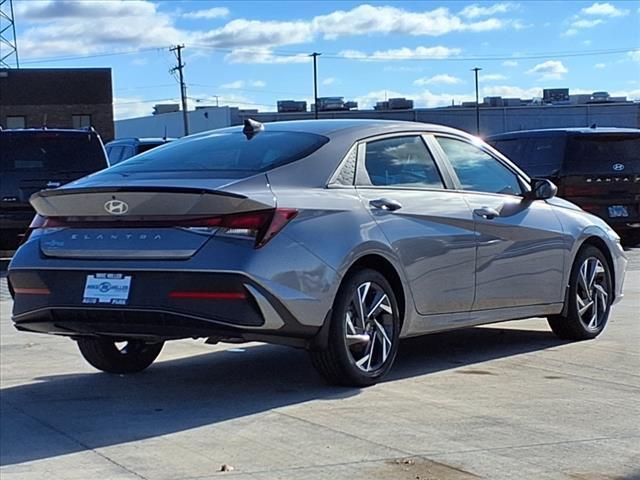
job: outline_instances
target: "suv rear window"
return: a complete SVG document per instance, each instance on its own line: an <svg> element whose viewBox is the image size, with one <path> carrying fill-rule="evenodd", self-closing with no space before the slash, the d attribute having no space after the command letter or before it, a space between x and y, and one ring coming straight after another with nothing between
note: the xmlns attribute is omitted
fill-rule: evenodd
<svg viewBox="0 0 640 480"><path fill-rule="evenodd" d="M123 174L157 172L212 172L216 177L227 178L240 178L272 169L308 156L330 140L326 137L314 134L297 132L272 132L262 131L250 139L240 132L222 132L193 137L171 143L159 149L153 149L121 163L111 168L110 172Z"/></svg>
<svg viewBox="0 0 640 480"><path fill-rule="evenodd" d="M94 134L84 134L72 135L53 132L35 132L31 133L5 132L0 134L0 167L2 172L44 172L88 174L107 167L104 151L99 138Z"/></svg>
<svg viewBox="0 0 640 480"><path fill-rule="evenodd" d="M618 173L640 173L640 134L617 134L577 135L569 137L567 145L567 161L566 168L569 173L612 173L612 167L615 163L624 165L624 169Z"/></svg>

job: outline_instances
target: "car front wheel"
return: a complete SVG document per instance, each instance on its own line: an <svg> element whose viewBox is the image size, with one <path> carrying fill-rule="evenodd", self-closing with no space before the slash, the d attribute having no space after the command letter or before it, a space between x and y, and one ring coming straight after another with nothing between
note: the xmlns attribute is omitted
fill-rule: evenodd
<svg viewBox="0 0 640 480"><path fill-rule="evenodd" d="M351 274L343 283L336 297L332 313L328 345L326 349L311 352L312 362L321 375L331 384L359 387L371 385L379 380L389 371L397 353L400 327L399 309L392 289L385 277L375 270L363 269Z"/></svg>
<svg viewBox="0 0 640 480"><path fill-rule="evenodd" d="M150 366L159 355L163 347L164 342L152 343L147 343L140 340L130 340L122 342L116 342L110 339L102 338L80 338L77 341L80 352L87 362L97 369L109 373L124 374L140 372Z"/></svg>
<svg viewBox="0 0 640 480"><path fill-rule="evenodd" d="M559 338L571 340L583 340L595 338L604 330L609 317L611 304L613 297L611 275L608 263L602 252L596 247L589 245L580 251L573 266L569 283L568 302L565 315L555 315L548 318L551 329Z"/></svg>

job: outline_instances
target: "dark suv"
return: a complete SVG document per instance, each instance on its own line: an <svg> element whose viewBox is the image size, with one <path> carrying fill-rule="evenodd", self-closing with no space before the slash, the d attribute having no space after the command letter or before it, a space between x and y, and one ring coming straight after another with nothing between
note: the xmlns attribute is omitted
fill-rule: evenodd
<svg viewBox="0 0 640 480"><path fill-rule="evenodd" d="M55 188L71 181L108 167L106 155L100 136L93 130L33 129L17 129L15 130L0 130L0 250L10 250L16 248L22 235L26 230L35 214L28 200L32 194L43 189Z"/></svg>
<svg viewBox="0 0 640 480"><path fill-rule="evenodd" d="M173 138L124 138L111 141L104 146L106 150L110 166L115 165L134 156L170 142L174 140Z"/></svg>
<svg viewBox="0 0 640 480"><path fill-rule="evenodd" d="M557 185L559 195L607 221L624 239L636 242L640 233L640 129L600 128L567 128L510 132L489 137L487 142L502 152L531 176L548 178Z"/></svg>

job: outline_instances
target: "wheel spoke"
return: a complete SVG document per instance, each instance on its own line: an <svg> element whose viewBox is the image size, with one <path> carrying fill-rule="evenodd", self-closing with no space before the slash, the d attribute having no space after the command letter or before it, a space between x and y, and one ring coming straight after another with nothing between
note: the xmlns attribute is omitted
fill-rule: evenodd
<svg viewBox="0 0 640 480"><path fill-rule="evenodd" d="M375 322L376 330L380 335L379 336L381 342L382 350L382 362L386 361L392 345L392 343L388 336L388 335L384 328L378 321L373 321Z"/></svg>
<svg viewBox="0 0 640 480"><path fill-rule="evenodd" d="M593 305L593 301L584 302L579 296L577 296L578 306L578 313L580 317Z"/></svg>
<svg viewBox="0 0 640 480"><path fill-rule="evenodd" d="M595 259L588 259L586 263L587 263L588 275L588 282L587 287L590 292L593 287L597 272L599 266L601 268L600 262ZM589 269L589 262L591 267Z"/></svg>
<svg viewBox="0 0 640 480"><path fill-rule="evenodd" d="M367 363L366 370L370 372L371 366L371 362L373 358L373 355L377 336L377 332L374 332L373 337L372 337L369 345L370 345L369 357Z"/></svg>
<svg viewBox="0 0 640 480"><path fill-rule="evenodd" d="M349 310L346 314L346 323L349 333L349 334L354 335L358 334L353 323L352 319L352 315L350 311Z"/></svg>
<svg viewBox="0 0 640 480"><path fill-rule="evenodd" d="M361 285L357 290L358 300L358 304L359 318L361 325L360 325L364 332L366 326L366 321L367 315L364 313L366 312L365 305L365 301L371 285L370 281Z"/></svg>
<svg viewBox="0 0 640 480"><path fill-rule="evenodd" d="M590 301L590 295L588 286L587 275L587 262L584 262L580 269L579 276L578 275L579 286L582 287L583 292L587 295L587 296Z"/></svg>
<svg viewBox="0 0 640 480"><path fill-rule="evenodd" d="M374 305L369 311L367 315L367 319L375 318L375 314L379 309L384 311L388 313L392 313L391 307L388 304L388 298L386 294L380 291L376 297Z"/></svg>

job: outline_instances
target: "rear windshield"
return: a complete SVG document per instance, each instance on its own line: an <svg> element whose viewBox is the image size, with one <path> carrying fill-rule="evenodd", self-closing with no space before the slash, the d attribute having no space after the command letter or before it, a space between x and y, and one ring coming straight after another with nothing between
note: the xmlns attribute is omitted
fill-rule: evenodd
<svg viewBox="0 0 640 480"><path fill-rule="evenodd" d="M94 134L71 135L52 132L46 132L30 134L13 134L8 132L0 135L0 168L2 172L34 172L69 173L88 174L106 168L106 158L99 138Z"/></svg>
<svg viewBox="0 0 640 480"><path fill-rule="evenodd" d="M620 173L640 173L640 134L622 134L608 135L601 134L597 135L578 135L569 137L567 144L567 162L566 167L567 173L610 173L614 171ZM623 165L623 169L619 167L614 168L616 164Z"/></svg>
<svg viewBox="0 0 640 480"><path fill-rule="evenodd" d="M240 178L256 173L263 172L308 156L330 140L326 137L314 134L295 132L271 132L263 131L248 139L242 132L223 132L194 137L170 143L159 149L154 149L123 162L111 168L109 172L126 174L154 172L210 172L217 177L228 178Z"/></svg>

